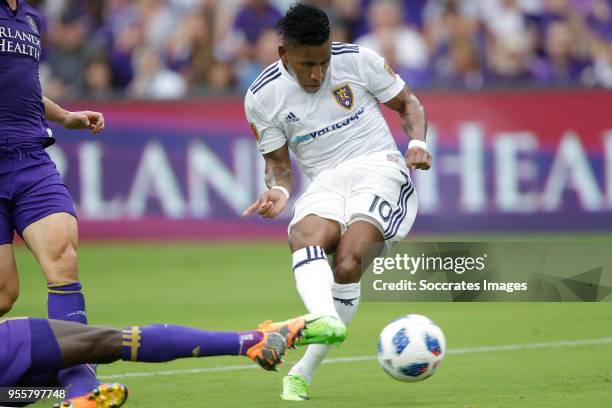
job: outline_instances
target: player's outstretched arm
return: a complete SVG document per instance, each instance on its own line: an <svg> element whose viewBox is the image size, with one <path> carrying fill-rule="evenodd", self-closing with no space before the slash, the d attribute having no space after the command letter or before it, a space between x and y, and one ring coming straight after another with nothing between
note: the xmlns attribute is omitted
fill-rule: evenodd
<svg viewBox="0 0 612 408"><path fill-rule="evenodd" d="M409 168L413 170L418 169L427 170L431 167L432 161L431 155L427 152L425 143L427 130L428 125L424 108L416 96L405 86L398 95L385 103L387 107L398 112L401 116L402 126L404 130L409 137L410 141L406 155L406 163Z"/></svg>
<svg viewBox="0 0 612 408"><path fill-rule="evenodd" d="M243 212L243 218L256 212L264 218L273 218L279 215L284 209L289 198L289 194L293 188L294 184L294 177L292 172L288 146L284 146L270 153L264 155L266 165L265 170L265 180L269 190L265 192L252 204Z"/></svg>
<svg viewBox="0 0 612 408"><path fill-rule="evenodd" d="M94 134L98 134L104 130L105 124L103 114L99 112L89 111L83 111L71 112L64 109L46 97L43 97L43 101L45 109L45 113L46 119L60 124L68 129L89 129Z"/></svg>

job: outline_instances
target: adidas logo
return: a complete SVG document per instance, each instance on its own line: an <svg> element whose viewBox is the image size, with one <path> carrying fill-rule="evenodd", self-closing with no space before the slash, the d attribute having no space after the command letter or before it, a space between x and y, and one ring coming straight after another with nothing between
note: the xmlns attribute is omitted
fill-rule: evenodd
<svg viewBox="0 0 612 408"><path fill-rule="evenodd" d="M300 119L292 112L290 112L285 119L285 122L288 123L292 123L300 121Z"/></svg>

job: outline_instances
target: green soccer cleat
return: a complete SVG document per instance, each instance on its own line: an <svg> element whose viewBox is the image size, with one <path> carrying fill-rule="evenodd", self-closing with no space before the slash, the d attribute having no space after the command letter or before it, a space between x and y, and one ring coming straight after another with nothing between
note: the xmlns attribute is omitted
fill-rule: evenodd
<svg viewBox="0 0 612 408"><path fill-rule="evenodd" d="M306 322L306 326L302 333L302 336L294 343L299 346L314 344L322 344L334 346L341 344L347 338L347 327L337 318L332 316L308 314L304 316Z"/></svg>
<svg viewBox="0 0 612 408"><path fill-rule="evenodd" d="M308 395L310 386L305 379L298 375L288 375L283 378L283 387L281 395L281 399L287 401L305 401L309 399Z"/></svg>

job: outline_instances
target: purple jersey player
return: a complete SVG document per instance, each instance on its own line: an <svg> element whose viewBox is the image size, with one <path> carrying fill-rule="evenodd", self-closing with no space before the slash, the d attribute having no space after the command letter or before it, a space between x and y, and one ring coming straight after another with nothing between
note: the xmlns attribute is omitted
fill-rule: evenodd
<svg viewBox="0 0 612 408"><path fill-rule="evenodd" d="M289 347L326 341L322 336L318 317L301 316L278 323L264 322L256 330L241 332L211 332L189 327L166 325L131 326L121 330L117 329L91 326L56 320L21 318L0 321L0 387L58 386L58 370L86 363L110 363L118 360L146 362L165 362L180 358L228 355L244 355L255 361L265 370L275 370ZM127 398L127 389L119 384L103 384L85 395L55 406L77 408L120 407ZM0 404L11 402L0 400Z"/></svg>
<svg viewBox="0 0 612 408"><path fill-rule="evenodd" d="M40 32L42 25L41 15L24 0L0 0L0 316L7 314L19 295L19 281L12 246L14 230L22 237L40 264L49 287L48 310L49 318L87 324L85 304L78 278L76 253L77 239L77 225L75 209L69 192L44 148L52 144L54 140L47 126L47 120L59 123L69 129L88 129L95 134L104 130L104 116L97 112L68 112L42 95L39 77L39 63L41 52ZM61 378L63 385L71 385L70 394L81 395L97 385L93 371L82 365L63 372Z"/></svg>

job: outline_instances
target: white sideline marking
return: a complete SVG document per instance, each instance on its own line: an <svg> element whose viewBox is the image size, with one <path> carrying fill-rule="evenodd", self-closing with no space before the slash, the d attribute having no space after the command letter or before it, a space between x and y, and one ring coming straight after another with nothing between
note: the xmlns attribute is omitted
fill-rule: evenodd
<svg viewBox="0 0 612 408"><path fill-rule="evenodd" d="M612 344L612 337L607 337L603 338L553 341L547 342L486 346L467 348L451 349L447 350L447 354L452 355L475 353L480 353L506 351L513 351L565 347L574 347L590 345ZM255 369L259 369L259 366L252 364L247 365L233 365L214 367L201 368L177 370L167 370L144 372L130 372L121 374L103 375L99 379L116 379L140 377L167 376L195 374L204 373L233 371ZM347 363L376 360L376 356L368 355L360 356L333 358L324 360L323 364L328 364Z"/></svg>

